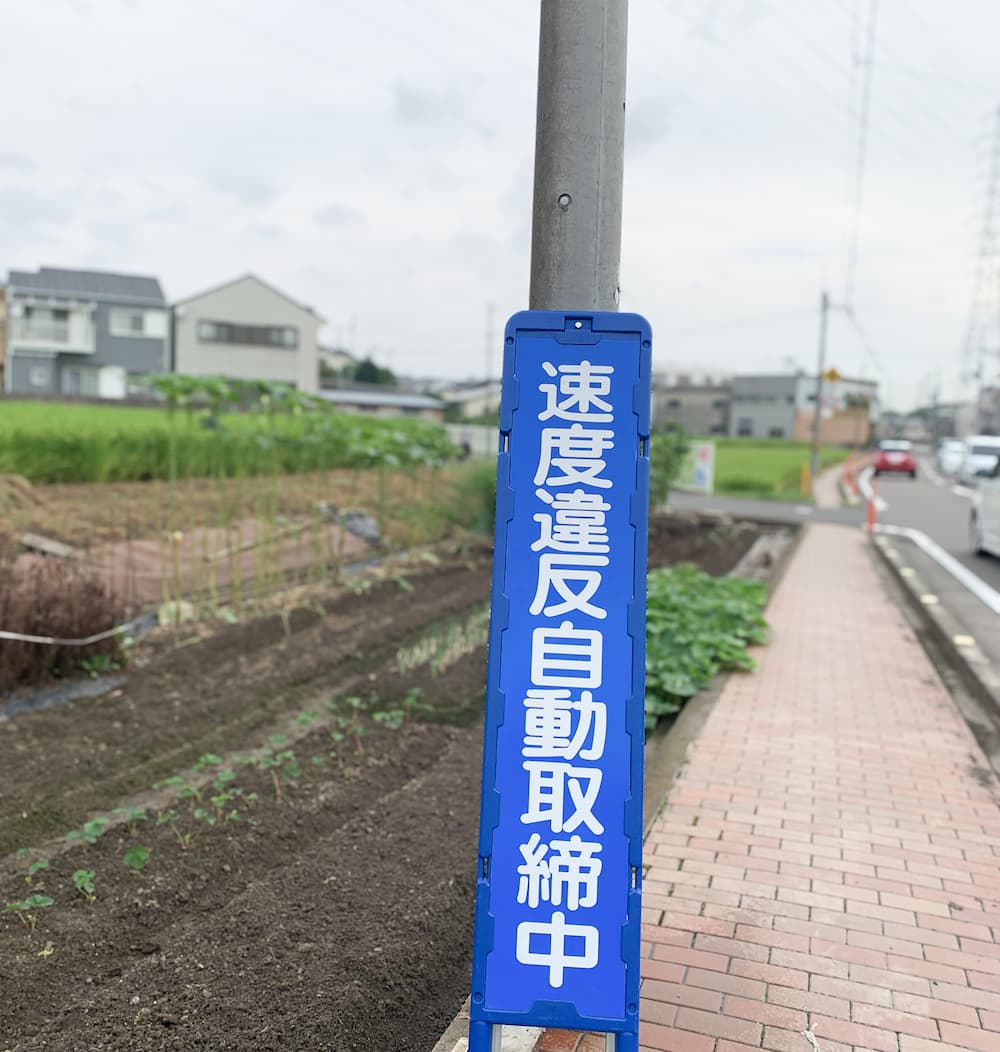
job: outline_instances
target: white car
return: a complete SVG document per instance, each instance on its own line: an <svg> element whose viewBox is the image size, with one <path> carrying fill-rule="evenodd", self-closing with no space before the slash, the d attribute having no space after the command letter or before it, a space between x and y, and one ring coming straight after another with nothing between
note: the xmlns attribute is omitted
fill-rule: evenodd
<svg viewBox="0 0 1000 1052"><path fill-rule="evenodd" d="M991 554L1000 558L1000 459L996 459L991 472L982 471L977 480L979 484L973 499L970 526L971 546L975 554Z"/></svg>
<svg viewBox="0 0 1000 1052"><path fill-rule="evenodd" d="M961 480L965 483L971 485L977 485L982 475L991 471L1000 457L1000 436L990 435L972 435L965 440L966 452L961 471Z"/></svg>
<svg viewBox="0 0 1000 1052"><path fill-rule="evenodd" d="M966 457L966 445L961 439L947 438L941 440L937 447L936 454L937 466L940 474L947 477L956 476L961 472Z"/></svg>

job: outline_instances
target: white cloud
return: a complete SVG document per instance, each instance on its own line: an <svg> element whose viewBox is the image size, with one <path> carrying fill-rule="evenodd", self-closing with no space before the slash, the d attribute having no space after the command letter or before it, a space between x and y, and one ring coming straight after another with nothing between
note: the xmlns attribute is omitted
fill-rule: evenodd
<svg viewBox="0 0 1000 1052"><path fill-rule="evenodd" d="M177 298L252 270L320 310L340 339L356 330L359 351L378 348L397 370L458 376L483 372L486 304L496 304L497 368L501 317L527 305L538 4L524 0L386 0L379 8L343 1L161 0L51 0L6 11L0 90L8 101L4 151L0 155L0 235L10 267L94 266L156 274ZM851 194L847 167L853 0L803 4L797 0L632 0L622 281L625 307L647 313L654 325L657 362L759 370L814 360L820 287L842 297ZM975 0L881 4L855 302L897 402L913 402L938 371L948 394L957 393L980 202L986 117L1000 91L992 44L1000 34L1000 8ZM842 317L834 315L829 358L844 372L876 372L876 365Z"/></svg>

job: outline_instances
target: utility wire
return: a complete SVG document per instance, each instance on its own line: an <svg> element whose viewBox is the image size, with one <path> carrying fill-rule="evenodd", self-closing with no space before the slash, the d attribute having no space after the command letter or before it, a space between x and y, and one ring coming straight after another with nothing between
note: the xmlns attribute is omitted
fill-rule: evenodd
<svg viewBox="0 0 1000 1052"><path fill-rule="evenodd" d="M724 321L677 328L656 330L659 336L671 336L733 328L740 328L814 315L815 311L809 307L796 310L732 319Z"/></svg>
<svg viewBox="0 0 1000 1052"><path fill-rule="evenodd" d="M859 250L864 180L867 158L867 145L877 28L878 0L870 0L867 34L867 49L863 62L860 95L852 223L848 246L845 279L844 301L848 308L852 306Z"/></svg>

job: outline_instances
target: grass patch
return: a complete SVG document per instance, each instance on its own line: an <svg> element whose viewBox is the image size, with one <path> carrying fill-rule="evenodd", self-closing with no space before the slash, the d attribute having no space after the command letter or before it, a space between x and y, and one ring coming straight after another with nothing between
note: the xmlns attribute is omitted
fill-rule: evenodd
<svg viewBox="0 0 1000 1052"><path fill-rule="evenodd" d="M801 476L803 465L809 463L811 452L809 443L778 440L731 439L716 439L715 493L721 495L799 501L803 500L801 492ZM821 465L825 468L841 462L850 454L848 450L825 446L821 451Z"/></svg>

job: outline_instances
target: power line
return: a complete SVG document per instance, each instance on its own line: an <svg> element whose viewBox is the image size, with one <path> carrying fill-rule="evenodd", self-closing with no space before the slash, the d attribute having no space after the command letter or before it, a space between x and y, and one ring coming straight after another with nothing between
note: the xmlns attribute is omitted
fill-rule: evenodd
<svg viewBox="0 0 1000 1052"><path fill-rule="evenodd" d="M671 336L751 326L802 317L807 315L812 316L815 312L811 309L805 308L794 310L763 315L759 315L704 324L677 328L656 330L659 336Z"/></svg>
<svg viewBox="0 0 1000 1052"><path fill-rule="evenodd" d="M860 95L852 224L848 247L845 275L844 301L849 309L852 304L859 250L864 180L867 157L867 144L877 27L878 0L870 0L867 34L867 47L865 57L862 61L862 73Z"/></svg>

